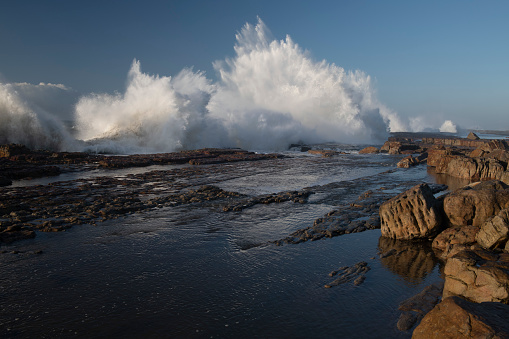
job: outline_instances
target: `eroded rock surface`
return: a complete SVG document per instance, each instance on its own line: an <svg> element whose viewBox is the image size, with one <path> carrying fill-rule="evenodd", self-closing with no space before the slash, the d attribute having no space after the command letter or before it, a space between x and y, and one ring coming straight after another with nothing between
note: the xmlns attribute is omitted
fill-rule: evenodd
<svg viewBox="0 0 509 339"><path fill-rule="evenodd" d="M509 303L509 253L505 252L497 253L479 249L461 251L447 260L444 270L445 278L444 293L444 297L455 295L460 296L475 302L498 302Z"/></svg>
<svg viewBox="0 0 509 339"><path fill-rule="evenodd" d="M419 323L424 316L435 307L435 306L441 299L443 287L443 283L436 283L426 287L420 292L412 297L401 302L398 309L402 312L397 323L397 328L401 331L409 331L414 325Z"/></svg>
<svg viewBox="0 0 509 339"><path fill-rule="evenodd" d="M474 338L509 338L509 306L499 303L486 302L480 303L473 303L457 297L450 297L445 299L436 306L423 318L421 322L414 331L412 337L413 339Z"/></svg>
<svg viewBox="0 0 509 339"><path fill-rule="evenodd" d="M507 185L499 181L487 181L461 188L447 195L444 199L444 211L449 224L458 226L469 225L480 227L487 219L499 213L501 210L509 207L509 190Z"/></svg>
<svg viewBox="0 0 509 339"><path fill-rule="evenodd" d="M461 251L469 248L476 243L476 236L481 228L474 226L456 226L458 227L447 228L436 237L433 241L432 246L439 258L445 260L450 257Z"/></svg>
<svg viewBox="0 0 509 339"><path fill-rule="evenodd" d="M382 236L397 239L407 240L414 239L427 239L435 235L441 230L442 224L442 216L440 208L440 203L435 198L431 189L427 184L421 184L415 186L409 190L400 194L386 202L380 206L380 212Z"/></svg>
<svg viewBox="0 0 509 339"><path fill-rule="evenodd" d="M365 279L365 275L370 269L366 261L362 261L350 267L346 266L342 267L337 270L330 272L329 276L333 277L337 275L337 278L333 281L323 286L326 288L329 288L343 284L349 282L353 280L355 285L357 286L363 283Z"/></svg>
<svg viewBox="0 0 509 339"><path fill-rule="evenodd" d="M496 247L504 248L509 238L509 209L503 209L495 216L487 220L481 227L480 231L476 237L476 241L483 247L487 249L492 249Z"/></svg>

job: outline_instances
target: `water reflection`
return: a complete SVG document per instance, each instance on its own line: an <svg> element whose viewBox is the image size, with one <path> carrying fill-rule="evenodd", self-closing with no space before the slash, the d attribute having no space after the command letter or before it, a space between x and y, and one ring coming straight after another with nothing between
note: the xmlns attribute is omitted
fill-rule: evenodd
<svg viewBox="0 0 509 339"><path fill-rule="evenodd" d="M447 185L449 190L452 191L462 187L472 182L470 181L472 180L453 177L449 175L436 173L436 171L434 167L429 167L428 165L427 169L427 173L434 179L437 184L443 184Z"/></svg>
<svg viewBox="0 0 509 339"><path fill-rule="evenodd" d="M417 285L423 282L426 277L434 270L435 266L438 262L432 250L430 243L413 242L393 239L384 237L380 237L378 243L378 249L381 255L380 259L383 266L393 273L396 274L412 285Z"/></svg>

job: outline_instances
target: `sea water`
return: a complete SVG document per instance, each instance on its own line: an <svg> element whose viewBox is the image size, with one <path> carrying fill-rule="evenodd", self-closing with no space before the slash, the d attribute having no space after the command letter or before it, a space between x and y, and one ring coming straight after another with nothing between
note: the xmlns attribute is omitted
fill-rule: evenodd
<svg viewBox="0 0 509 339"><path fill-rule="evenodd" d="M393 248L380 239L379 229L291 245L277 246L267 242L287 237L292 231L313 225L313 221L340 206L355 200L364 191L394 184L434 180L422 166L391 171L401 156L351 154L325 158L295 152L293 156L272 161L249 162L212 166L234 166L226 171L235 175L214 174L209 179L214 185L251 196L308 187L315 192L305 205L289 202L257 206L238 212L224 213L219 201L158 209L100 223L96 226L80 225L61 233L39 233L35 239L19 241L9 245L2 244L0 286L0 336L7 338L103 337L146 338L174 337L181 338L235 338L242 337L265 338L365 338L410 337L410 333L396 331L398 304L440 278L439 266L431 254L420 247L397 249L416 251L411 258L399 257L380 259L379 254ZM363 284L356 286L351 282L328 289L323 286L333 280L328 273L343 266L350 266L365 260L371 268Z"/></svg>

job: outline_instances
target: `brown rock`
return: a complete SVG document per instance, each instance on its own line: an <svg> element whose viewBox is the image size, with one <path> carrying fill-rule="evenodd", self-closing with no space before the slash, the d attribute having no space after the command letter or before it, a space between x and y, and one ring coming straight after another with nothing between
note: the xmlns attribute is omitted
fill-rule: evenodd
<svg viewBox="0 0 509 339"><path fill-rule="evenodd" d="M458 297L450 297L445 299L426 315L414 331L412 337L413 339L454 338L509 338L509 310L509 306L504 304L487 302L478 304L469 302Z"/></svg>
<svg viewBox="0 0 509 339"><path fill-rule="evenodd" d="M435 167L436 173L446 173L450 161L458 156L454 154L451 149L447 149L443 148L435 148L428 150L428 157L427 162L428 166Z"/></svg>
<svg viewBox="0 0 509 339"><path fill-rule="evenodd" d="M419 160L418 159L411 156L411 155L409 156L404 158L397 163L397 167L402 168L409 168L411 167L419 164Z"/></svg>
<svg viewBox="0 0 509 339"><path fill-rule="evenodd" d="M471 131L468 135L467 138L467 139L474 140L478 140L480 139L475 133Z"/></svg>
<svg viewBox="0 0 509 339"><path fill-rule="evenodd" d="M447 195L444 199L444 209L446 217L451 225L462 226L471 225L480 227L488 218L497 214L502 209L509 208L509 190L507 185L499 181L487 181L464 187L457 190Z"/></svg>
<svg viewBox="0 0 509 339"><path fill-rule="evenodd" d="M370 146L372 147L366 147L359 151L359 154L375 154L380 152L378 148L376 147Z"/></svg>
<svg viewBox="0 0 509 339"><path fill-rule="evenodd" d="M438 253L438 257L444 260L454 255L460 251L467 249L476 242L476 236L479 231L479 227L473 226L461 226L457 227L449 228L439 234L433 241L432 246Z"/></svg>
<svg viewBox="0 0 509 339"><path fill-rule="evenodd" d="M441 229L441 224L442 218L439 203L434 197L430 187L426 184L419 184L382 204L379 211L381 220L381 226L382 236L397 239L411 239L430 238L437 234Z"/></svg>
<svg viewBox="0 0 509 339"><path fill-rule="evenodd" d="M487 249L492 249L496 247L501 247L503 248L509 238L509 209L504 209L499 212L499 214L487 220L481 227L480 231L476 237L476 241L483 247Z"/></svg>
<svg viewBox="0 0 509 339"><path fill-rule="evenodd" d="M461 251L447 260L444 270L445 280L443 296L446 297L455 295L460 296L475 302L498 302L509 303L509 254L504 252L498 254L478 248L479 249Z"/></svg>
<svg viewBox="0 0 509 339"><path fill-rule="evenodd" d="M426 287L419 293L401 303L398 308L402 313L397 324L397 328L401 331L409 331L414 325L414 324L422 319L424 315L431 311L439 301L442 294L443 284L433 284Z"/></svg>
<svg viewBox="0 0 509 339"><path fill-rule="evenodd" d="M447 166L446 174L459 178L479 180L499 180L507 167L495 159L470 158L468 157L457 157L450 160Z"/></svg>
<svg viewBox="0 0 509 339"><path fill-rule="evenodd" d="M483 150L478 148L478 149L473 150L469 155L471 158L482 157L487 154L489 153Z"/></svg>

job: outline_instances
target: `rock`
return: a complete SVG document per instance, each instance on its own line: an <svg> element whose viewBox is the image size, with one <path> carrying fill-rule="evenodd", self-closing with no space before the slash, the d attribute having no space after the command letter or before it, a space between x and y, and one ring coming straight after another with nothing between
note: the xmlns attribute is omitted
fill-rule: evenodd
<svg viewBox="0 0 509 339"><path fill-rule="evenodd" d="M464 250L449 258L446 263L444 270L445 280L443 296L446 297L455 295L463 297L474 302L498 302L509 303L509 253L504 252L500 253L490 252L480 248L472 250Z"/></svg>
<svg viewBox="0 0 509 339"><path fill-rule="evenodd" d="M458 297L450 297L444 299L423 318L421 322L414 331L412 337L413 339L454 338L509 338L509 306L504 304L488 302L478 304L469 302Z"/></svg>
<svg viewBox="0 0 509 339"><path fill-rule="evenodd" d="M509 185L509 171L505 171L502 175L500 179L500 181L504 182L505 184Z"/></svg>
<svg viewBox="0 0 509 339"><path fill-rule="evenodd" d="M473 150L469 155L469 157L474 158L479 157L483 157L485 155L489 153L483 150L478 148L478 149Z"/></svg>
<svg viewBox="0 0 509 339"><path fill-rule="evenodd" d="M311 154L318 154L323 156L324 157L329 157L340 154L339 152L331 150L308 150L308 153Z"/></svg>
<svg viewBox="0 0 509 339"><path fill-rule="evenodd" d="M448 166L450 161L458 156L451 151L453 150L442 148L434 148L428 150L428 157L427 162L428 166L435 167L436 173L446 173Z"/></svg>
<svg viewBox="0 0 509 339"><path fill-rule="evenodd" d="M419 284L433 271L437 263L437 261L428 242L420 242L399 240L383 237L379 237L378 249L381 254L380 261L385 268L412 284Z"/></svg>
<svg viewBox="0 0 509 339"><path fill-rule="evenodd" d="M496 247L500 247L503 248L509 238L509 209L503 209L497 215L492 218L488 219L481 227L480 231L476 237L476 241L483 247L487 249L492 249Z"/></svg>
<svg viewBox="0 0 509 339"><path fill-rule="evenodd" d="M474 140L478 140L480 139L475 133L471 131L468 135L467 138L467 139Z"/></svg>
<svg viewBox="0 0 509 339"><path fill-rule="evenodd" d="M376 147L371 146L369 147L364 148L358 152L360 153L358 154L375 154L380 152L378 148Z"/></svg>
<svg viewBox="0 0 509 339"><path fill-rule="evenodd" d="M445 260L450 257L463 250L470 248L476 241L476 236L480 230L479 227L473 226L459 226L457 227L449 228L440 233L433 241L432 246L436 251L439 258Z"/></svg>
<svg viewBox="0 0 509 339"><path fill-rule="evenodd" d="M437 283L425 287L422 291L410 298L400 303L398 308L402 313L397 324L397 328L401 331L408 331L428 313L433 309L436 304L440 301L443 288L443 283Z"/></svg>
<svg viewBox="0 0 509 339"><path fill-rule="evenodd" d="M420 163L418 159L416 157L412 157L410 154L409 156L404 158L397 163L397 167L400 168L409 168L413 166L417 165Z"/></svg>
<svg viewBox="0 0 509 339"><path fill-rule="evenodd" d="M450 225L459 226L471 225L480 227L488 218L498 214L501 209L509 208L509 190L507 185L499 181L487 181L464 187L457 190L447 195L444 199L443 205L446 218Z"/></svg>
<svg viewBox="0 0 509 339"><path fill-rule="evenodd" d="M6 144L4 145L0 145L0 157L8 158L12 156L23 154L28 154L32 151L25 146L20 144Z"/></svg>
<svg viewBox="0 0 509 339"><path fill-rule="evenodd" d="M338 278L326 285L323 287L328 288L349 282L349 281L354 280L354 284L357 286L363 283L365 279L365 275L370 269L367 263L362 261L350 267L346 266L341 268L337 271L334 271L329 274L329 276L333 276L338 274Z"/></svg>
<svg viewBox="0 0 509 339"><path fill-rule="evenodd" d="M506 169L505 165L495 159L472 158L466 157L457 157L452 159L451 159L447 166L447 169L445 173L454 177L475 180L499 180Z"/></svg>
<svg viewBox="0 0 509 339"><path fill-rule="evenodd" d="M381 205L379 211L380 215L382 236L397 239L425 239L433 237L441 230L442 224L441 225L442 218L439 201L434 197L430 187L426 184L419 184L407 191L400 194Z"/></svg>
<svg viewBox="0 0 509 339"><path fill-rule="evenodd" d="M382 147L381 147L380 151L383 152L391 154L402 154L402 153L407 151L410 153L419 149L420 148L417 144L411 143L405 143L398 141L386 141Z"/></svg>

